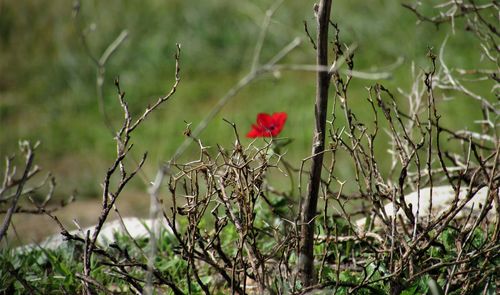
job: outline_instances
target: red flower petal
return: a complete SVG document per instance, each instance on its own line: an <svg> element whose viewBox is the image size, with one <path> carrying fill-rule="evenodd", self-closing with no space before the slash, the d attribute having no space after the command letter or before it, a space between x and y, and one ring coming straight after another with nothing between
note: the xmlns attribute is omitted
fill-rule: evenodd
<svg viewBox="0 0 500 295"><path fill-rule="evenodd" d="M280 112L278 113L274 113L272 116L275 126L274 132L273 136L277 136L282 130L287 119L287 114L284 112Z"/></svg>
<svg viewBox="0 0 500 295"><path fill-rule="evenodd" d="M259 113L257 116L257 124L252 124L252 128L246 136L250 138L263 137L273 137L278 135L282 130L287 119L287 114L284 112L274 113L270 115L266 113Z"/></svg>
<svg viewBox="0 0 500 295"><path fill-rule="evenodd" d="M261 128L260 128L256 125L252 125L252 129L248 132L247 137L250 138L255 138L263 136L263 132L262 132Z"/></svg>
<svg viewBox="0 0 500 295"><path fill-rule="evenodd" d="M259 113L257 116L257 123L259 126L266 127L271 126L273 123L273 117L270 115L266 113Z"/></svg>

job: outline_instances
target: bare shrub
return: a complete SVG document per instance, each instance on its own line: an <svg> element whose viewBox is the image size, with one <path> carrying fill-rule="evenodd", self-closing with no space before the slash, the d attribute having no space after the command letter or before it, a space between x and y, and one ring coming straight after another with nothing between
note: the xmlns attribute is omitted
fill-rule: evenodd
<svg viewBox="0 0 500 295"><path fill-rule="evenodd" d="M47 212L53 212L73 201L74 197L72 196L66 201L61 202L60 205L52 205L48 206L49 202L52 200L56 185L55 178L49 174L37 183L36 176L41 172L41 168L35 164L35 151L39 144L38 142L33 145L27 141L19 141L20 154L18 157L24 156L24 163L19 164L15 155L7 156L5 160L5 167L3 171L3 179L0 188L0 214L4 215L2 224L0 228L0 241L6 238L8 229L12 224L12 218L14 214L44 214ZM35 198L34 195L40 195L44 193L44 188L46 192L43 198Z"/></svg>

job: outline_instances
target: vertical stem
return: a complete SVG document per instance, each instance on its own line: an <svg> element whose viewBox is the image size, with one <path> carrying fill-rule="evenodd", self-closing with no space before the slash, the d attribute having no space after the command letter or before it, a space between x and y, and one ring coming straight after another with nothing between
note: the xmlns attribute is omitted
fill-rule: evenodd
<svg viewBox="0 0 500 295"><path fill-rule="evenodd" d="M325 139L326 120L328 105L328 92L330 80L330 72L323 70L328 64L328 30L332 0L320 0L317 12L317 64L318 68L317 75L315 113L315 125L312 149L312 162L307 195L304 200L301 215L301 240L298 269L303 286L310 286L315 282L314 271L314 258L313 254L315 222L314 219L316 215L318 195L320 185Z"/></svg>
<svg viewBox="0 0 500 295"><path fill-rule="evenodd" d="M161 208L159 202L158 203L159 192L161 188L161 185L165 176L168 171L164 165L158 171L155 180L149 189L150 199L150 209L149 216L151 221L150 236L150 242L149 240L150 247L147 261L148 269L146 277L146 282L144 290L144 294L149 295L155 293L153 282L154 261L155 261L157 253L157 240L160 235L158 220L158 216Z"/></svg>

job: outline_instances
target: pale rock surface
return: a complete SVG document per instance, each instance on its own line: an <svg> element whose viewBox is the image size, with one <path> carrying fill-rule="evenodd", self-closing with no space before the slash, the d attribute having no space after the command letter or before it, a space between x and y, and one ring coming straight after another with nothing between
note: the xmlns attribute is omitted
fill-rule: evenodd
<svg viewBox="0 0 500 295"><path fill-rule="evenodd" d="M437 216L449 209L455 197L455 192L451 186L438 186L432 188L432 216ZM417 192L413 192L405 196L405 200L408 205L412 204L412 211L415 217L417 214L417 208L419 208L418 218L420 218L429 216L429 207L431 199L431 191L428 187L420 190L420 202L418 207L419 194ZM473 213L479 213L487 199L488 187L483 187L468 201L455 218L459 218L466 217L473 209ZM393 203L389 203L384 206L385 212L389 218L394 216L395 210ZM468 187L461 188L458 196L460 205L464 201L468 192ZM354 222L358 228L364 228L366 222L366 218L362 218ZM492 216L496 213L495 206L495 201L493 201L493 208L489 210L488 217ZM400 207L396 214L406 218L406 216ZM497 197L499 197L499 192L497 191ZM379 218L376 219L380 222Z"/></svg>
<svg viewBox="0 0 500 295"><path fill-rule="evenodd" d="M124 226L132 238L142 238L150 235L150 231L153 227L153 219L144 219L133 217L123 218L123 225L118 219L112 221L106 222L101 230L97 240L97 243L102 246L107 246L115 241L115 233L120 233L127 235L123 227ZM55 249L62 245L66 242L62 234L58 233L47 238L37 245L45 249ZM90 236L91 238L95 227L94 225L80 230L79 229L70 231L70 234L79 236L84 238L84 233L90 230ZM171 229L162 217L156 220L160 229L168 231L172 233ZM20 251L28 251L32 248L38 246L34 244L28 244L17 249Z"/></svg>

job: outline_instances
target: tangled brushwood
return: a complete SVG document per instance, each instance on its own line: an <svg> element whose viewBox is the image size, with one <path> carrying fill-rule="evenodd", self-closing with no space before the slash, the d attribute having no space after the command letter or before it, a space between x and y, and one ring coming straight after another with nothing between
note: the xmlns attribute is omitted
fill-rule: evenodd
<svg viewBox="0 0 500 295"><path fill-rule="evenodd" d="M189 125L185 132L187 142L197 144L200 157L190 162L181 162L178 157L185 149L185 144L169 162L162 164L150 186L151 210L149 234L145 237L133 237L126 229L109 244L100 243L98 238L115 206L117 198L146 161L146 154L138 161L129 161L134 133L158 107L171 98L180 84L180 44L175 55L175 80L169 92L135 119L131 115L118 78L114 84L125 118L115 137L117 156L104 178L101 213L93 230L70 232L58 220L54 211L46 208L55 184L53 180L46 202L36 203L32 213L47 214L58 224L67 242L57 250L34 247L31 252L23 250L24 260L14 263L20 253L6 250L0 261L7 268L0 270L1 292L24 292L45 294L57 289L63 293L104 294L220 294L226 292L233 294L389 294L495 294L500 288L500 155L498 99L485 98L469 89L463 76L476 75L473 82L498 92L498 32L494 24L498 19L499 6L495 1L480 5L451 1L437 7L442 10L436 17L423 15L418 5L405 5L419 20L443 25L460 17L477 36L490 69L454 70L445 63L446 40L438 51L428 50L428 68L414 73L411 91L394 91L378 83L368 87L363 111L351 107L350 82L362 74L354 69L355 49L342 44L340 29L329 18L331 0L314 7L319 28L317 39L307 34L318 54L316 71L318 76L313 153L298 164L287 161L284 140L276 137L285 122L286 114L282 112L278 131L266 137L262 126L254 126L254 137L263 136L245 145L239 133L246 128L225 120L235 137L231 147L205 146L200 134L208 122L204 120L193 132ZM20 198L39 188L27 189L24 185L39 171L33 164L33 147L23 142L26 162L22 176L15 178L9 158L0 193L0 203L6 216L0 231L0 241L5 235L14 213L31 213L18 206ZM442 124L438 101L444 97L444 91L461 99L471 99L471 106L481 108L480 132L450 129ZM277 63L298 45L295 39L265 65L253 67L249 74L224 96L207 118L212 120L221 107L242 88L261 75L288 67ZM353 169L353 179L342 179L346 163ZM63 284L57 284L47 278L46 273L62 276ZM390 142L389 153L378 154L377 146ZM265 29L279 4L268 10ZM328 45L333 45L333 61L328 65ZM362 120L368 109L370 119ZM258 63L260 44L255 56ZM131 162L140 163L130 168Z"/></svg>

